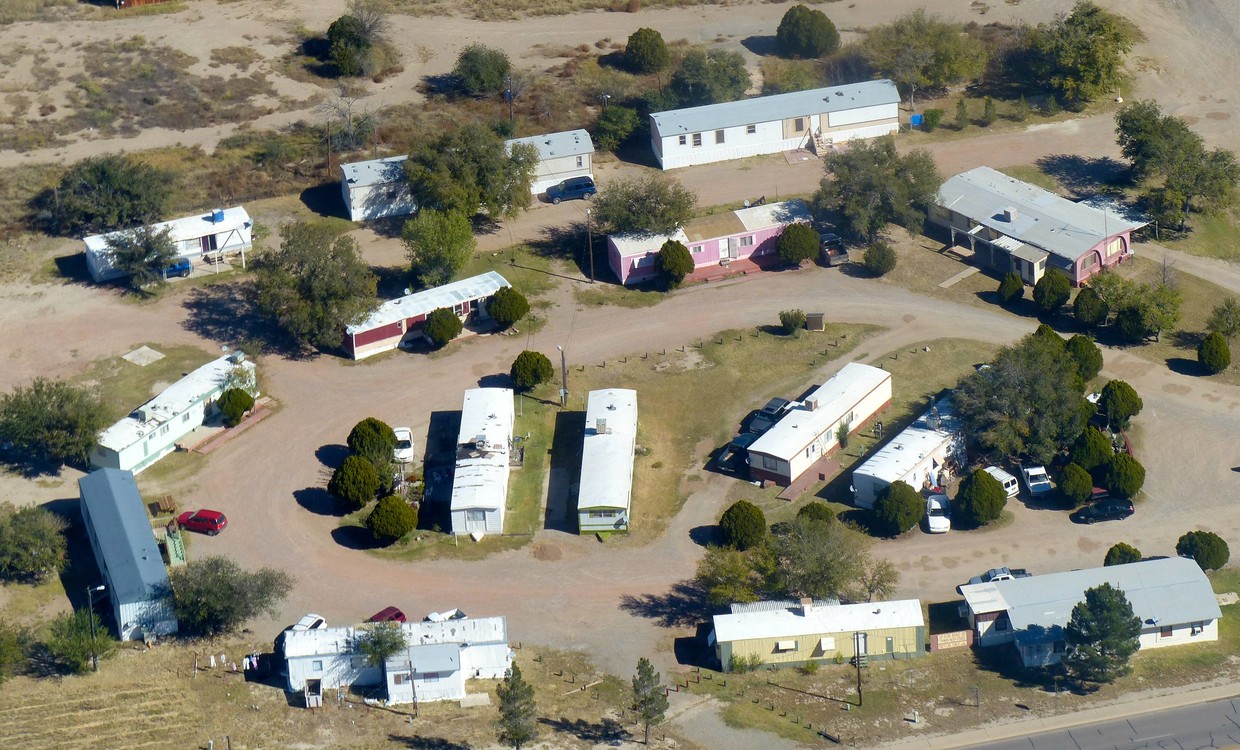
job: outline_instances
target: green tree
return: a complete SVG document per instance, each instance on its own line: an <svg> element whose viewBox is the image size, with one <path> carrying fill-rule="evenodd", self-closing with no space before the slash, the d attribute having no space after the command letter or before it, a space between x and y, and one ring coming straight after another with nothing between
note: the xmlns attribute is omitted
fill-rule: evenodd
<svg viewBox="0 0 1240 750"><path fill-rule="evenodd" d="M924 516L926 509L924 500L916 490L903 481L896 481L882 490L877 497L874 508L877 520L886 533L892 536L901 534L917 525Z"/></svg>
<svg viewBox="0 0 1240 750"><path fill-rule="evenodd" d="M889 223L896 223L909 228L920 228L928 211L935 201L943 179L929 153L919 149L899 155L891 135L872 140L853 141L847 149L827 154L824 167L826 174L814 199L815 214L839 213L844 231L872 242L876 240L879 232Z"/></svg>
<svg viewBox="0 0 1240 750"><path fill-rule="evenodd" d="M1207 374L1216 374L1225 370L1229 367L1231 359L1230 350L1226 338L1218 332L1211 332L1203 339L1198 348L1197 354L1199 365Z"/></svg>
<svg viewBox="0 0 1240 750"><path fill-rule="evenodd" d="M499 728L498 737L500 742L517 750L523 746L532 742L537 738L537 721L533 687L524 680L519 666L514 663L497 689L497 695L499 703Z"/></svg>
<svg viewBox="0 0 1240 750"><path fill-rule="evenodd" d="M1024 282L1018 273L1014 272L1009 272L1003 277L997 291L998 296L1001 304L1006 305L1010 305L1023 299L1024 289Z"/></svg>
<svg viewBox="0 0 1240 750"><path fill-rule="evenodd" d="M840 46L840 36L834 24L822 11L798 4L786 11L778 26L776 34L776 44L780 54L786 57L811 59L833 54Z"/></svg>
<svg viewBox="0 0 1240 750"><path fill-rule="evenodd" d="M1226 296L1222 302L1213 309L1206 326L1208 331L1219 333L1229 342L1235 339L1240 333L1240 303L1235 296Z"/></svg>
<svg viewBox="0 0 1240 750"><path fill-rule="evenodd" d="M1064 468L1059 479L1059 490L1073 507L1080 506L1091 497L1093 489L1093 479L1087 470L1074 463L1069 463Z"/></svg>
<svg viewBox="0 0 1240 750"><path fill-rule="evenodd" d="M1143 406L1142 400L1133 388L1124 381L1111 380L1103 388L1097 405L1100 412L1105 415L1113 428L1122 430L1127 428L1132 417L1140 413Z"/></svg>
<svg viewBox="0 0 1240 750"><path fill-rule="evenodd" d="M377 541L389 543L397 541L417 528L418 513L404 498L392 495L380 499L364 522Z"/></svg>
<svg viewBox="0 0 1240 750"><path fill-rule="evenodd" d="M814 259L818 254L820 243L819 235L809 224L797 222L785 227L776 242L776 252L781 261L789 265L799 265L804 261Z"/></svg>
<svg viewBox="0 0 1240 750"><path fill-rule="evenodd" d="M644 743L649 745L650 727L663 721L670 704L662 686L660 674L654 670L649 660L642 656L638 663L636 673L632 681L635 713L644 726Z"/></svg>
<svg viewBox="0 0 1240 750"><path fill-rule="evenodd" d="M998 117L996 105L992 97L986 96L984 99L984 108L981 123L984 127L988 127L996 122Z"/></svg>
<svg viewBox="0 0 1240 750"><path fill-rule="evenodd" d="M869 551L869 539L841 523L827 523L799 516L788 522L777 524L772 530L759 568L767 579L766 588L773 596L797 598L801 597L846 599L854 596L859 582L873 561Z"/></svg>
<svg viewBox="0 0 1240 750"><path fill-rule="evenodd" d="M683 106L694 106L733 101L742 98L752 82L743 57L736 51L713 48L709 50L691 49L686 53L671 80L671 89L678 97Z"/></svg>
<svg viewBox="0 0 1240 750"><path fill-rule="evenodd" d="M157 230L149 227L141 227L121 232L107 238L105 242L111 266L128 276L128 284L133 291L140 291L149 285L163 283L166 277L165 270L174 263L178 256L176 246L168 228Z"/></svg>
<svg viewBox="0 0 1240 750"><path fill-rule="evenodd" d="M1111 443L1103 433L1092 427L1086 427L1072 445L1069 454L1069 461L1088 471L1092 470L1106 462L1115 452Z"/></svg>
<svg viewBox="0 0 1240 750"><path fill-rule="evenodd" d="M360 20L346 13L334 21L329 27L326 34L329 45L329 58L342 76L362 76L364 60L370 49L370 43L365 37L365 31Z"/></svg>
<svg viewBox="0 0 1240 750"><path fill-rule="evenodd" d="M1225 540L1213 532L1205 531L1190 531L1180 537L1176 545L1177 555L1193 559L1205 571L1222 569L1229 560L1229 548Z"/></svg>
<svg viewBox="0 0 1240 750"><path fill-rule="evenodd" d="M382 668L390 658L407 649L409 644L401 624L394 622L378 622L361 626L355 641L355 648L364 655L369 666Z"/></svg>
<svg viewBox="0 0 1240 750"><path fill-rule="evenodd" d="M939 89L975 78L984 71L987 59L986 47L976 38L963 32L962 26L919 8L889 24L870 28L862 44L862 53L871 66L883 75L890 78L909 93L910 104L915 108L915 91L924 88Z"/></svg>
<svg viewBox="0 0 1240 750"><path fill-rule="evenodd" d="M482 211L494 219L514 218L529 206L531 183L539 162L537 150L529 144L520 143L507 146L501 137L483 124L471 123L450 130L440 136L416 140L404 167L413 200L422 212L427 209L461 214L469 218Z"/></svg>
<svg viewBox="0 0 1240 750"><path fill-rule="evenodd" d="M799 335L800 331L804 329L806 324L806 316L804 312L798 309L780 311L779 316L781 326L785 334L791 336Z"/></svg>
<svg viewBox="0 0 1240 750"><path fill-rule="evenodd" d="M540 352L525 350L516 357L510 369L510 374L518 390L528 390L551 380L554 375L553 365L547 357Z"/></svg>
<svg viewBox="0 0 1240 750"><path fill-rule="evenodd" d="M1155 238L1160 239L1160 228L1173 228L1181 230L1185 228L1188 216L1184 209L1188 199L1182 194L1165 187L1151 187L1141 196L1147 213L1154 223L1155 233Z"/></svg>
<svg viewBox="0 0 1240 750"><path fill-rule="evenodd" d="M417 284L424 288L434 288L451 282L472 257L476 246L476 242L468 214L460 211L440 211L432 209L423 209L412 219L405 222L402 232L402 238L410 262L411 272Z"/></svg>
<svg viewBox="0 0 1240 750"><path fill-rule="evenodd" d="M241 422L247 412L254 408L255 400L253 396L241 388L230 388L221 394L217 404L226 426L235 427Z"/></svg>
<svg viewBox="0 0 1240 750"><path fill-rule="evenodd" d="M467 46L459 53L453 72L462 89L471 96L482 96L498 94L505 91L506 79L512 70L508 55L501 50L485 46L479 43L474 43Z"/></svg>
<svg viewBox="0 0 1240 750"><path fill-rule="evenodd" d="M760 598L759 591L762 585L762 580L747 554L729 546L711 546L696 566L695 583L705 594L707 600L712 606L725 607L732 603L746 603L756 601Z"/></svg>
<svg viewBox="0 0 1240 750"><path fill-rule="evenodd" d="M1071 295L1071 284L1066 276L1056 271L1051 270L1046 272L1034 287L1033 294L1034 301L1043 312L1049 315L1057 313L1068 301Z"/></svg>
<svg viewBox="0 0 1240 750"><path fill-rule="evenodd" d="M1143 557L1140 551L1136 548L1126 543L1120 542L1109 548L1105 556L1104 563L1104 567L1129 564L1142 561Z"/></svg>
<svg viewBox="0 0 1240 750"><path fill-rule="evenodd" d="M863 255L862 264L872 276L880 277L885 275L896 268L897 256L893 247L889 243L879 240L868 245Z"/></svg>
<svg viewBox="0 0 1240 750"><path fill-rule="evenodd" d="M1108 269L1095 274L1089 279L1088 288L1094 291L1102 301L1108 311L1117 311L1131 305L1137 289L1135 284L1114 271ZM1106 322L1104 317L1102 322Z"/></svg>
<svg viewBox="0 0 1240 750"><path fill-rule="evenodd" d="M328 223L291 223L280 228L281 244L279 249L260 252L253 261L254 278L253 293L257 307L300 345L334 349L341 345L344 327L363 319L376 305L377 278L358 253L356 241Z"/></svg>
<svg viewBox="0 0 1240 750"><path fill-rule="evenodd" d="M264 568L251 572L240 567L234 560L221 556L208 556L192 560L188 564L171 570L170 576L174 599L174 608L182 635L206 637L232 634L248 621L264 613L273 617L279 615L279 607L295 580L283 570Z"/></svg>
<svg viewBox="0 0 1240 750"><path fill-rule="evenodd" d="M755 505L745 500L739 500L731 505L721 516L719 524L725 543L739 550L743 551L760 546L767 536L767 528L765 516L762 510Z"/></svg>
<svg viewBox="0 0 1240 750"><path fill-rule="evenodd" d="M1107 683L1127 673L1129 659L1138 650L1141 621L1134 613L1123 591L1112 587L1108 582L1086 590L1084 600L1075 605L1064 633L1067 651L1064 661L1069 673L1079 682Z"/></svg>
<svg viewBox="0 0 1240 750"><path fill-rule="evenodd" d="M1105 488L1113 495L1126 498L1130 498L1138 494L1145 481L1145 469L1136 459L1124 453L1113 453L1103 466Z"/></svg>
<svg viewBox="0 0 1240 750"><path fill-rule="evenodd" d="M388 424L374 417L367 417L356 424L349 433L346 443L353 454L363 457L378 469L392 459L397 443L394 431Z"/></svg>
<svg viewBox="0 0 1240 750"><path fill-rule="evenodd" d="M507 329L528 314L530 308L529 303L525 296L511 287L503 287L495 292L486 303L486 309L489 316L502 328Z"/></svg>
<svg viewBox="0 0 1240 750"><path fill-rule="evenodd" d="M1089 329L1095 328L1105 323L1109 315L1110 311L1106 304L1092 286L1085 286L1078 293L1073 303L1074 316L1080 324Z"/></svg>
<svg viewBox="0 0 1240 750"><path fill-rule="evenodd" d="M43 203L42 211L51 230L63 236L75 236L143 225L158 221L165 213L172 200L174 176L127 156L110 155L85 159L74 164L62 177L57 187Z"/></svg>
<svg viewBox="0 0 1240 750"><path fill-rule="evenodd" d="M0 581L38 583L50 577L59 575L66 565L67 542L64 533L67 525L62 517L40 506L25 506L19 509L8 503L0 503Z"/></svg>
<svg viewBox="0 0 1240 750"><path fill-rule="evenodd" d="M423 333L435 349L444 347L463 332L463 323L453 310L446 308L439 308L428 314L423 326Z"/></svg>
<svg viewBox="0 0 1240 750"><path fill-rule="evenodd" d="M614 151L630 137L637 129L640 124L640 118L636 109L620 105L611 105L598 115L595 127L594 138L600 149L606 151Z"/></svg>
<svg viewBox="0 0 1240 750"><path fill-rule="evenodd" d="M647 74L656 73L666 69L670 65L671 57L669 50L662 36L657 30L643 27L632 33L628 38L624 52L624 62L631 71L638 74Z"/></svg>
<svg viewBox="0 0 1240 750"><path fill-rule="evenodd" d="M1123 59L1136 41L1132 24L1128 20L1104 10L1089 0L1078 0L1069 14L1059 16L1052 22L1040 25L1031 31L1030 40L1034 58L1029 70L1032 80L1048 86L1068 103L1085 103L1115 91L1123 77Z"/></svg>
<svg viewBox="0 0 1240 750"><path fill-rule="evenodd" d="M1021 95L1014 106L1012 119L1017 122L1024 122L1028 117L1030 108L1025 96Z"/></svg>
<svg viewBox="0 0 1240 750"><path fill-rule="evenodd" d="M70 674L82 674L91 668L94 656L102 660L110 657L116 652L117 642L109 630L100 623L98 616L90 610L83 609L61 614L52 621L43 644L48 659L59 671ZM92 639L92 618L94 622L95 635Z"/></svg>
<svg viewBox="0 0 1240 750"><path fill-rule="evenodd" d="M615 179L594 199L594 218L601 231L612 233L630 233L654 235L669 235L691 218L696 204L696 196L677 181L660 175L653 174L644 177Z"/></svg>
<svg viewBox="0 0 1240 750"><path fill-rule="evenodd" d="M965 98L961 97L957 102L955 110L955 119L954 123L957 130L964 130L970 123L968 108Z"/></svg>
<svg viewBox="0 0 1240 750"><path fill-rule="evenodd" d="M24 670L28 662L27 652L29 645L29 637L25 630L0 619L0 688L7 681Z"/></svg>
<svg viewBox="0 0 1240 750"><path fill-rule="evenodd" d="M328 492L335 497L347 503L351 508L360 509L372 500L380 489L381 481L373 464L363 456L352 455L345 458L340 467L335 470L328 484Z"/></svg>
<svg viewBox="0 0 1240 750"><path fill-rule="evenodd" d="M923 114L923 126L926 132L934 132L941 124L946 114L944 110L936 108L929 108Z"/></svg>
<svg viewBox="0 0 1240 750"><path fill-rule="evenodd" d="M983 469L978 468L964 478L961 483L954 501L953 516L965 526L980 526L1000 518L1007 501L1007 495L1001 483Z"/></svg>
<svg viewBox="0 0 1240 750"><path fill-rule="evenodd" d="M798 510L796 517L826 523L834 523L837 519L836 514L829 506L822 502L816 501L811 501Z"/></svg>
<svg viewBox="0 0 1240 750"><path fill-rule="evenodd" d="M85 463L94 447L98 433L105 425L104 411L98 397L94 392L67 382L37 377L27 386L17 386L12 393L0 395L0 439L9 444L16 455L29 462L60 464L69 461Z"/></svg>
<svg viewBox="0 0 1240 750"><path fill-rule="evenodd" d="M687 275L692 272L695 266L692 256L687 247L678 240L668 239L660 248L656 257L656 268L661 277L669 288L675 288L679 286Z"/></svg>
<svg viewBox="0 0 1240 750"><path fill-rule="evenodd" d="M1098 375L1104 363L1102 352L1098 346L1087 336L1080 334L1076 334L1067 341L1066 348L1076 365L1078 373L1083 382L1088 382Z"/></svg>
<svg viewBox="0 0 1240 750"><path fill-rule="evenodd" d="M1142 308L1134 304L1120 309L1115 318L1114 324L1116 332L1123 341L1134 344L1138 344L1142 342L1149 336L1151 332Z"/></svg>

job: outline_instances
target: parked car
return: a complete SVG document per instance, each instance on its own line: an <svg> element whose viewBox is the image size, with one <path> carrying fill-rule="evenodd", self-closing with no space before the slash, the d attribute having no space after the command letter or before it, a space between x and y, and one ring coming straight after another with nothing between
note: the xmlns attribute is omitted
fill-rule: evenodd
<svg viewBox="0 0 1240 750"><path fill-rule="evenodd" d="M773 426L792 406L792 402L779 396L769 400L766 405L756 412L749 422L747 431L759 435L763 434Z"/></svg>
<svg viewBox="0 0 1240 750"><path fill-rule="evenodd" d="M399 608L392 606L388 606L370 617L367 621L371 623L388 622L395 622L402 623L406 622L406 616Z"/></svg>
<svg viewBox="0 0 1240 750"><path fill-rule="evenodd" d="M182 257L178 259L164 269L163 274L165 278L172 277L189 277L192 273L192 266L191 261L187 258Z"/></svg>
<svg viewBox="0 0 1240 750"><path fill-rule="evenodd" d="M394 459L398 464L411 463L414 459L414 451L412 430L407 427L398 427L393 429L397 442L394 452Z"/></svg>
<svg viewBox="0 0 1240 750"><path fill-rule="evenodd" d="M850 261L849 253L842 239L838 235L831 233L822 233L820 237L820 255L822 264L829 267L841 265Z"/></svg>
<svg viewBox="0 0 1240 750"><path fill-rule="evenodd" d="M1135 510L1131 500L1118 498L1106 498L1085 506L1073 513L1070 517L1073 521L1079 523L1092 524L1098 521L1117 520L1123 520L1134 514Z"/></svg>
<svg viewBox="0 0 1240 750"><path fill-rule="evenodd" d="M1012 475L999 467L989 466L984 469L984 471L1000 482L1008 498L1015 497L1019 492L1019 485L1017 479Z"/></svg>
<svg viewBox="0 0 1240 750"><path fill-rule="evenodd" d="M999 567L988 570L980 575L971 577L967 583L962 585L973 585L998 581L1011 580L1028 577L1031 575L1026 569L1018 568ZM961 592L962 586L957 586L957 592Z"/></svg>
<svg viewBox="0 0 1240 750"><path fill-rule="evenodd" d="M581 199L589 199L598 192L592 177L582 176L567 179L547 189L546 196L549 201L554 204L559 204L562 200Z"/></svg>
<svg viewBox="0 0 1240 750"><path fill-rule="evenodd" d="M950 504L946 495L940 494L931 494L926 501L926 513L927 529L931 534L944 533L951 529L950 516Z"/></svg>
<svg viewBox="0 0 1240 750"><path fill-rule="evenodd" d="M720 472L737 475L743 477L747 477L749 468L748 457L748 448L758 439L759 435L752 433L744 433L735 438L719 452L715 462L717 468Z"/></svg>
<svg viewBox="0 0 1240 750"><path fill-rule="evenodd" d="M316 614L306 614L295 624L289 627L288 630L295 631L301 631L322 629L326 627L326 621L324 617Z"/></svg>
<svg viewBox="0 0 1240 750"><path fill-rule="evenodd" d="M1039 465L1032 465L1030 466L1022 466L1021 471L1024 478L1026 487L1032 497L1039 497L1051 493L1053 488L1045 468Z"/></svg>
<svg viewBox="0 0 1240 750"><path fill-rule="evenodd" d="M177 520L179 528L206 534L213 537L228 526L228 521L224 513L212 510L202 509L195 511L188 511L181 514Z"/></svg>

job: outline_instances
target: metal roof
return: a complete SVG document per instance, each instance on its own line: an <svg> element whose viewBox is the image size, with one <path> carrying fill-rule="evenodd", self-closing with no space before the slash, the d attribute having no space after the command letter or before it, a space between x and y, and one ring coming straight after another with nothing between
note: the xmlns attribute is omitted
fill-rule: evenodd
<svg viewBox="0 0 1240 750"><path fill-rule="evenodd" d="M631 500L634 456L638 415L636 390L614 388L591 391L588 398L581 464L578 509L613 508L629 509ZM600 423L605 428L599 431Z"/></svg>
<svg viewBox="0 0 1240 750"><path fill-rule="evenodd" d="M810 442L837 423L852 410L863 397L891 378L890 373L882 369L854 362L845 365L841 370L820 386L803 402L792 409L750 446L749 451L760 453L788 460L803 450ZM817 399L817 408L811 410L806 402Z"/></svg>
<svg viewBox="0 0 1240 750"><path fill-rule="evenodd" d="M1217 619L1222 615L1209 581L1194 560L1176 557L1112 566L1080 570L962 586L961 591L970 609L975 613L1007 611L1014 630L1068 625L1074 605L1084 600L1085 591L1106 582L1123 591L1135 613L1145 625L1182 623Z"/></svg>
<svg viewBox="0 0 1240 750"><path fill-rule="evenodd" d="M78 480L81 501L93 533L101 566L105 569L110 586L108 593L116 604L134 603L170 596L169 580L153 530L132 472L103 467Z"/></svg>
<svg viewBox="0 0 1240 750"><path fill-rule="evenodd" d="M790 600L772 600L729 604L730 614L737 614L772 611L797 608L801 606L800 601ZM832 598L828 599L814 599L811 605L815 607L837 606L842 603L837 599Z"/></svg>
<svg viewBox="0 0 1240 750"><path fill-rule="evenodd" d="M596 150L588 132L583 129L574 130L512 139L505 142L505 147L510 151L513 144L523 144L532 145L537 149L540 161L545 161L566 156L590 154Z"/></svg>
<svg viewBox="0 0 1240 750"><path fill-rule="evenodd" d="M449 308L465 302L489 297L501 288L510 287L510 283L494 270L479 275L384 302L363 321L346 327L347 333L351 335L381 327L405 319L427 314L441 308Z"/></svg>
<svg viewBox="0 0 1240 750"><path fill-rule="evenodd" d="M403 168L404 162L408 159L407 155L394 156L371 160L342 164L341 168L343 180L351 187L362 187L397 183L405 181L406 177Z"/></svg>
<svg viewBox="0 0 1240 750"><path fill-rule="evenodd" d="M688 245L709 240L739 235L787 225L799 221L812 222L812 215L807 205L800 198L786 201L776 202L693 219L669 235L655 235L636 233L612 234L609 238L623 256L633 255L656 251L670 238Z"/></svg>
<svg viewBox="0 0 1240 750"><path fill-rule="evenodd" d="M461 653L462 646L457 642L425 645L412 645L388 658L385 665L388 671L399 671L411 667L416 674L455 672L460 669Z"/></svg>
<svg viewBox="0 0 1240 750"><path fill-rule="evenodd" d="M963 442L958 423L952 414L950 399L945 398L940 400L932 407L854 470L854 474L873 477L889 482L893 482L902 479L926 456L939 450L945 445L956 443L958 448L963 449ZM937 409L938 427L932 429L928 420ZM955 449L949 446L948 453L954 453Z"/></svg>
<svg viewBox="0 0 1240 750"><path fill-rule="evenodd" d="M502 510L505 505L509 472L509 455L514 419L513 390L500 388L478 388L465 391L457 443L459 451L454 471L450 510L475 509Z"/></svg>
<svg viewBox="0 0 1240 750"><path fill-rule="evenodd" d="M150 225L149 228L154 231L168 230L171 239L178 243L203 237L241 229L251 226L251 219L244 207L222 208L222 218L218 221L213 221L214 211ZM82 239L87 251L94 253L110 253L107 240L132 230L126 229L104 234L88 236Z"/></svg>
<svg viewBox="0 0 1240 750"><path fill-rule="evenodd" d="M664 137L787 119L794 117L842 111L901 102L895 83L886 79L877 80L831 86L809 90L655 113L650 114L653 129L659 137Z"/></svg>
<svg viewBox="0 0 1240 750"><path fill-rule="evenodd" d="M924 627L925 623L920 601L915 599L829 606L812 606L807 614L799 604L791 607L713 616L714 633L717 642L732 642L744 640L778 638L908 627Z"/></svg>
<svg viewBox="0 0 1240 750"><path fill-rule="evenodd" d="M435 622L430 621L401 623L400 626L409 647L448 643L462 644L502 643L507 641L506 621L503 616L476 619L466 618ZM285 657L323 656L355 652L354 643L360 629L352 626L283 632Z"/></svg>
<svg viewBox="0 0 1240 750"><path fill-rule="evenodd" d="M1071 201L1037 186L1015 179L988 167L978 167L948 179L940 189L938 200L940 205L986 227L1057 256L1073 261L1104 240L1145 225L1144 221L1134 220L1122 214ZM1006 209L1013 209L1016 214L1009 219L1005 217Z"/></svg>

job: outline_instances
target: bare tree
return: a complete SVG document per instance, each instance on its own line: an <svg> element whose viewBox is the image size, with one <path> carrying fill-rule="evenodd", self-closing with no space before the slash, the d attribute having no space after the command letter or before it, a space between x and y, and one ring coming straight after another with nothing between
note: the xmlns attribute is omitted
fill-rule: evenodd
<svg viewBox="0 0 1240 750"><path fill-rule="evenodd" d="M386 41L386 35L390 28L390 8L385 0L349 0L347 7L347 14L356 18L359 23L362 36L371 47L376 46Z"/></svg>
<svg viewBox="0 0 1240 750"><path fill-rule="evenodd" d="M371 110L365 106L363 93L359 90L342 84L336 95L322 102L316 109L326 119L325 138L328 142L329 154L332 148L347 151L365 147L373 136L379 121L380 109Z"/></svg>

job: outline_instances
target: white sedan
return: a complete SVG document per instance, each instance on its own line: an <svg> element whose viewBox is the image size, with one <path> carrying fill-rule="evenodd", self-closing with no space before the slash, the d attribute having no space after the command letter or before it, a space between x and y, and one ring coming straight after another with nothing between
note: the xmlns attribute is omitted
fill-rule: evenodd
<svg viewBox="0 0 1240 750"><path fill-rule="evenodd" d="M407 427L398 427L393 429L397 442L394 451L394 460L400 464L411 463L414 459L414 452L413 437L411 429Z"/></svg>
<svg viewBox="0 0 1240 750"><path fill-rule="evenodd" d="M944 533L951 529L950 516L950 503L946 495L934 494L928 497L926 501L926 511L927 529L931 534Z"/></svg>

